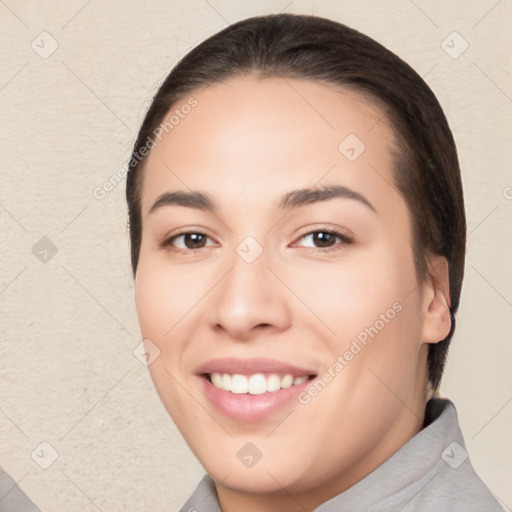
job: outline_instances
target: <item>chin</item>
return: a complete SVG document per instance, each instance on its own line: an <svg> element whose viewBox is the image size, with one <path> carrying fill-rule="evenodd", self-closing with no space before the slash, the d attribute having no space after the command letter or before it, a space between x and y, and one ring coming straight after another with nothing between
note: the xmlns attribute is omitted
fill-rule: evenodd
<svg viewBox="0 0 512 512"><path fill-rule="evenodd" d="M260 469L253 468L245 470L235 469L226 477L227 473L209 473L213 480L217 483L230 490L236 492L251 494L269 494L282 492L284 487L289 491L295 491L297 486L304 491L304 482L302 482L298 475L289 475L289 468L270 468L262 466Z"/></svg>
<svg viewBox="0 0 512 512"><path fill-rule="evenodd" d="M280 453L266 460L265 454L251 467L246 467L237 458L226 460L206 460L198 457L204 468L215 482L230 490L238 492L263 494L279 492L285 488L291 492L302 491L316 484L311 481L312 477L322 479L322 476L317 474L311 475L311 464L297 463L308 459L304 455L294 452L291 456L287 453Z"/></svg>

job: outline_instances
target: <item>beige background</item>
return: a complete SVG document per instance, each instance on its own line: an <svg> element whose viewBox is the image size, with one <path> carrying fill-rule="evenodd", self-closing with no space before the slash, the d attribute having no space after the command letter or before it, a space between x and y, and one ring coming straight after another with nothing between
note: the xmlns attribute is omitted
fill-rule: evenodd
<svg viewBox="0 0 512 512"><path fill-rule="evenodd" d="M468 450L478 472L507 510L512 510L512 371L512 270L512 177L510 155L512 123L511 42L512 4L511 0L435 1L243 1L223 0L102 2L81 0L44 2L8 0L0 3L1 42L0 87L1 186L0 191L1 266L0 271L0 463L44 511L176 511L192 491L203 472L159 402L148 373L133 352L141 340L134 306L124 199L124 180L100 201L92 195L126 162L147 104L158 85L178 59L207 36L244 17L282 11L322 15L346 23L377 39L412 65L430 84L444 108L458 143L466 196L469 240L465 282L457 329L441 391L456 403ZM45 244L44 235L57 247L54 256ZM59 456L46 470L39 466L51 462L52 448ZM451 58L463 49L466 40L470 47L457 58Z"/></svg>

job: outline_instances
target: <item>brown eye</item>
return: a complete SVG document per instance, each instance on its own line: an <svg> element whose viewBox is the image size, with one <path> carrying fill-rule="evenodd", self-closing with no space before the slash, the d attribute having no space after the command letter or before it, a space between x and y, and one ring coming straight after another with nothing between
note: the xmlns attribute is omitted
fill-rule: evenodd
<svg viewBox="0 0 512 512"><path fill-rule="evenodd" d="M166 247L171 246L181 250L190 250L199 249L204 247L208 245L214 245L211 243L207 244L209 238L206 234L197 232L188 232L175 235L165 241L162 246Z"/></svg>
<svg viewBox="0 0 512 512"><path fill-rule="evenodd" d="M338 237L332 233L322 232L318 232L313 234L313 240L316 246L323 247L329 247L336 243L336 238Z"/></svg>
<svg viewBox="0 0 512 512"><path fill-rule="evenodd" d="M353 242L351 239L345 235L335 230L318 230L305 234L299 240L307 243L300 244L304 247L321 248L334 248L338 245L347 245Z"/></svg>
<svg viewBox="0 0 512 512"><path fill-rule="evenodd" d="M188 248L193 249L201 247L203 247L206 242L206 236L202 234L198 233L192 233L183 235L184 237L184 245Z"/></svg>

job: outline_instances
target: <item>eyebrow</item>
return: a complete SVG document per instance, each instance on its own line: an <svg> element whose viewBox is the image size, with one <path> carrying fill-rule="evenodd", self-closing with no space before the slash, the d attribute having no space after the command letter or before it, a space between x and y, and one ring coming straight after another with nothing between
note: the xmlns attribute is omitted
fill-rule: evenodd
<svg viewBox="0 0 512 512"><path fill-rule="evenodd" d="M150 214L163 207L175 205L182 206L204 210L208 209L215 210L216 208L212 199L206 194L197 191L189 192L178 191L176 192L167 192L160 195L156 200L148 212Z"/></svg>
<svg viewBox="0 0 512 512"><path fill-rule="evenodd" d="M350 199L358 201L366 206L376 213L376 210L366 197L359 193L344 186L325 186L321 188L306 188L291 191L284 195L279 204L279 209L290 209L308 204L329 200L335 198L339 198Z"/></svg>
<svg viewBox="0 0 512 512"><path fill-rule="evenodd" d="M325 201L335 198L351 199L359 202L363 204L377 214L377 212L373 205L361 194L344 186L325 186L321 188L306 188L294 190L286 193L277 204L278 208L282 210L288 210L309 204ZM163 193L159 196L149 210L149 215L162 207L175 205L205 210L217 211L217 207L210 195L197 191L188 192L180 191Z"/></svg>

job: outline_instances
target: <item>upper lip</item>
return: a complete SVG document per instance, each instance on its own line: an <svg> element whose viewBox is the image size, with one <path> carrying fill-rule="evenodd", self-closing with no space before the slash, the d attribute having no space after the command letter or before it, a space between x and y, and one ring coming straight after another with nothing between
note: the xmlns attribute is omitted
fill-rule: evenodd
<svg viewBox="0 0 512 512"><path fill-rule="evenodd" d="M316 375L316 372L310 368L296 366L277 360L265 358L250 358L246 359L234 358L221 358L210 360L200 365L195 372L199 375L216 373L225 374L223 373L231 374L252 375L257 373L276 374L284 374L296 377Z"/></svg>

